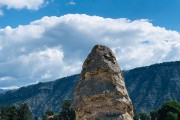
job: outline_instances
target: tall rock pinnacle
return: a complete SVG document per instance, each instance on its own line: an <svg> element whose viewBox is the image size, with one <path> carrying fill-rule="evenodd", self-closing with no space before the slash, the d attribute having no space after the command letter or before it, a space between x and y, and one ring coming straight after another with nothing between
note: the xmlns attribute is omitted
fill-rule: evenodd
<svg viewBox="0 0 180 120"><path fill-rule="evenodd" d="M72 105L76 112L76 120L133 120L133 108L132 103L129 97L128 93L126 89L124 80L122 76L122 73L119 67L114 54L113 53L108 47L100 45L96 45L88 56L84 63L79 82L74 92L74 97Z"/></svg>

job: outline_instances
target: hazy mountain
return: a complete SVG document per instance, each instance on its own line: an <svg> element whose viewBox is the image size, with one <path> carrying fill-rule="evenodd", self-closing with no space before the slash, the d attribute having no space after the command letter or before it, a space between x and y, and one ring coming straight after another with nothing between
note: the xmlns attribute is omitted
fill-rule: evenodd
<svg viewBox="0 0 180 120"><path fill-rule="evenodd" d="M127 71L123 71L123 75L125 79L126 85L128 91L134 106L136 110L141 111L148 111L152 109L158 108L162 103L168 100L175 100L180 101L180 61L176 62L172 62L152 65L150 66L138 68ZM73 76L62 78L55 81L44 83L39 83L35 85L31 85L26 87L23 87L17 90L9 91L4 94L0 94L0 106L4 105L17 104L23 102L27 102L29 103L34 114L41 115L45 110L50 109L57 111L60 109L60 104L63 99L71 99L72 97L73 90L79 78L79 75L73 75Z"/></svg>

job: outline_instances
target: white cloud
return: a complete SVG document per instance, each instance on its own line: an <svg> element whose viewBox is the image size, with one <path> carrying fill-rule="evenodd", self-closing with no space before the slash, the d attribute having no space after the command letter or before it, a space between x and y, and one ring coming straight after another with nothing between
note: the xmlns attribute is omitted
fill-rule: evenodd
<svg viewBox="0 0 180 120"><path fill-rule="evenodd" d="M48 0L0 0L0 17L4 15L3 9L5 8L6 9L15 9L19 10L23 9L32 10L37 10L41 8L43 6L48 4L49 3Z"/></svg>
<svg viewBox="0 0 180 120"><path fill-rule="evenodd" d="M73 1L71 1L66 4L68 5L75 5L77 4Z"/></svg>
<svg viewBox="0 0 180 120"><path fill-rule="evenodd" d="M16 86L10 86L8 87L1 87L0 89L5 90L12 90L20 88Z"/></svg>
<svg viewBox="0 0 180 120"><path fill-rule="evenodd" d="M13 8L14 9L25 9L23 8L30 10L36 10L40 8L45 2L45 0L0 0L0 6L5 6L9 9Z"/></svg>
<svg viewBox="0 0 180 120"><path fill-rule="evenodd" d="M0 77L0 81L4 81L13 80L14 78L6 76L1 78Z"/></svg>
<svg viewBox="0 0 180 120"><path fill-rule="evenodd" d="M96 16L92 16L76 14L71 14L59 17L45 17L39 20L33 22L25 26L19 26L16 28L7 27L3 29L0 29L0 55L1 53L0 62L0 78L10 76L15 80L0 81L0 87L7 87L13 84L15 86L20 86L43 81L53 80L57 78L78 73L80 72L82 64L90 51L95 44L101 44L109 46L115 53L121 68L126 69L153 64L158 62L171 61L180 59L180 35L178 32L165 29L157 26L153 26L151 22L147 20L138 20L132 21L122 18L118 19L104 18Z"/></svg>

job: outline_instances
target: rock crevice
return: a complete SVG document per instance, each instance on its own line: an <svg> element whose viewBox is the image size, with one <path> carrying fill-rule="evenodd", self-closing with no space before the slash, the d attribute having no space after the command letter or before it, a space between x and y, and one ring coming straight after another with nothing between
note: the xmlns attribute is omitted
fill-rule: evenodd
<svg viewBox="0 0 180 120"><path fill-rule="evenodd" d="M88 56L83 65L81 74L80 79L78 83L74 92L74 97L72 107L75 109L76 113L76 120L133 120L133 108L132 103L129 97L128 93L126 89L124 80L122 76L122 73L119 67L114 54L113 53L108 47L100 45L96 45L92 50L92 51Z"/></svg>

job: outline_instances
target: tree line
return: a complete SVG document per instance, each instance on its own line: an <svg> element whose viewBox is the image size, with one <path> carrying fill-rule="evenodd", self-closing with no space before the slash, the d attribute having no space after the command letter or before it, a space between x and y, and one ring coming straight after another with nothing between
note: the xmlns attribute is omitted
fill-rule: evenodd
<svg viewBox="0 0 180 120"><path fill-rule="evenodd" d="M51 110L47 110L42 117L33 116L31 110L30 111L29 107L27 103L24 103L19 106L6 106L0 107L0 120L75 120L75 112L74 110L70 108L71 104L71 100L64 100L62 104L62 107L59 113L55 113L55 112Z"/></svg>
<svg viewBox="0 0 180 120"><path fill-rule="evenodd" d="M71 100L64 100L62 104L62 106L61 110L59 114L56 113L51 110L47 110L44 115L43 114L42 120L75 120L75 111L70 107L71 105Z"/></svg>
<svg viewBox="0 0 180 120"><path fill-rule="evenodd" d="M163 104L162 105L159 109L151 111L149 115L146 113L139 113L135 112L134 120L180 120L180 102L174 101L170 101L166 102Z"/></svg>
<svg viewBox="0 0 180 120"><path fill-rule="evenodd" d="M18 106L5 106L0 108L0 120L75 120L75 112L74 110L70 108L71 104L71 100L64 100L62 104L62 107L59 113L56 113L51 110L47 110L41 118L34 116L34 118L31 112L27 103L24 103L17 107ZM169 102L165 102L159 109L151 111L149 114L145 113L141 113L135 112L134 119L135 120L180 120L180 102L174 101L167 101Z"/></svg>
<svg viewBox="0 0 180 120"><path fill-rule="evenodd" d="M32 120L32 114L27 103L25 103L21 104L19 107L13 106L4 106L0 108L0 120Z"/></svg>

